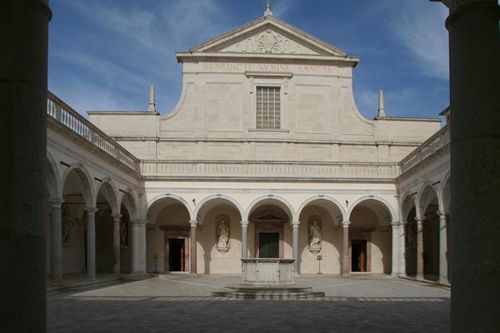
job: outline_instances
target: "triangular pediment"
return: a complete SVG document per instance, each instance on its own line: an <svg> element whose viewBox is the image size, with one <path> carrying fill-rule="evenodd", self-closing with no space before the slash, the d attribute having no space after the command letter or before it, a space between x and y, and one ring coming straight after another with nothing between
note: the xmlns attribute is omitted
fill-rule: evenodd
<svg viewBox="0 0 500 333"><path fill-rule="evenodd" d="M345 53L338 49L272 16L267 16L256 20L234 30L213 39L190 50L190 52L231 54L255 54L288 55L325 56L346 57Z"/></svg>

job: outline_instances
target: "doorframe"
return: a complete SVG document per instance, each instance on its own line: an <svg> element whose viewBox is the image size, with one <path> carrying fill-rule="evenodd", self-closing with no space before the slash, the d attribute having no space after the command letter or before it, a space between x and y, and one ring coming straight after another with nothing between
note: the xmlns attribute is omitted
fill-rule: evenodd
<svg viewBox="0 0 500 333"><path fill-rule="evenodd" d="M169 239L184 239L184 272L190 272L190 252L191 248L190 243L191 243L190 236L190 227L184 227L162 226L161 228L164 232L164 269L164 273L170 273L170 267Z"/></svg>
<svg viewBox="0 0 500 333"><path fill-rule="evenodd" d="M263 220L259 220L254 222L255 230L255 258L259 258L259 237L260 233L279 233L279 258L284 258L284 221L279 221L273 220L267 221Z"/></svg>
<svg viewBox="0 0 500 333"><path fill-rule="evenodd" d="M353 274L352 267L352 241L355 240L361 240L366 241L366 272L362 273L367 273L371 272L371 233L369 232L354 232L349 234L349 272Z"/></svg>

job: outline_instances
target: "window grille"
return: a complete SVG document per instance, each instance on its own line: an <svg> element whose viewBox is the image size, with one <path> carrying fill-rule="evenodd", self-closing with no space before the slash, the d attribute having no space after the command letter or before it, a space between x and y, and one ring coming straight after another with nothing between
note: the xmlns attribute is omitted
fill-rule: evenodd
<svg viewBox="0 0 500 333"><path fill-rule="evenodd" d="M280 103L280 87L257 87L256 102L256 129L281 129L280 118L280 112L281 108Z"/></svg>

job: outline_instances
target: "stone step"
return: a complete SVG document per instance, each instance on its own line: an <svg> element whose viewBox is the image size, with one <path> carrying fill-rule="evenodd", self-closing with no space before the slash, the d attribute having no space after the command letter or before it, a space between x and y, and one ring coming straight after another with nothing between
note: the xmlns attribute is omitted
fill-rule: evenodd
<svg viewBox="0 0 500 333"><path fill-rule="evenodd" d="M318 299L323 298L326 294L323 292L283 292L275 291L271 292L267 291L251 292L222 291L221 291L217 292L212 292L212 296L219 297L223 297L233 299L245 299L268 300L297 300Z"/></svg>

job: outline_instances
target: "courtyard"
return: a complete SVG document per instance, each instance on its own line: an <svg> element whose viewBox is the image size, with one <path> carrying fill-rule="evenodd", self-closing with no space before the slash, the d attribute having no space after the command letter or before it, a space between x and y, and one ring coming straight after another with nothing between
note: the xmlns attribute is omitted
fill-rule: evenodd
<svg viewBox="0 0 500 333"><path fill-rule="evenodd" d="M325 276L298 277L297 284L312 286L314 290L325 292L326 297L307 300L239 300L211 297L211 292L220 290L226 285L239 283L240 276L214 275L184 275L170 274L150 279L80 289L76 288L50 292L48 296L48 332L58 332L241 332L405 332L447 332L448 326L450 288L427 283L394 278L382 275L353 275L349 277Z"/></svg>

